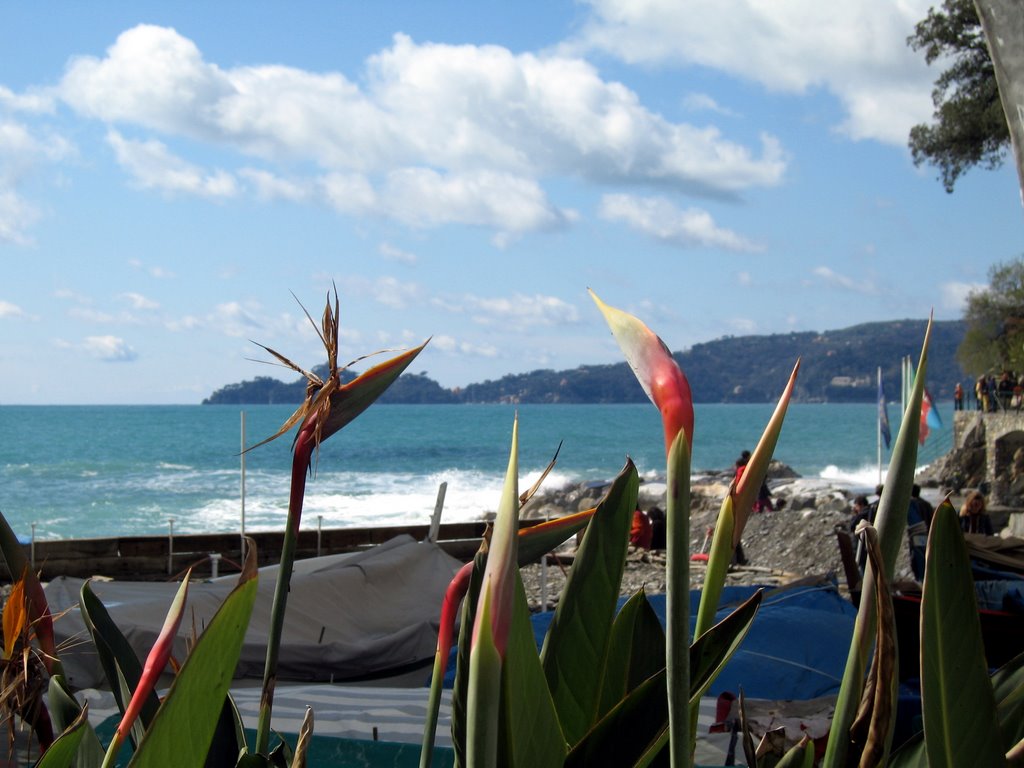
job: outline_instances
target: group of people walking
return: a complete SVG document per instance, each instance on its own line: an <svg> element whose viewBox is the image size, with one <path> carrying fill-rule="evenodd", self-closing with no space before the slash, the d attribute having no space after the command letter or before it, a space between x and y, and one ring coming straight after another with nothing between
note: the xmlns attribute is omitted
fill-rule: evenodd
<svg viewBox="0 0 1024 768"><path fill-rule="evenodd" d="M1008 371L1004 371L998 376L979 376L974 383L973 392L967 392L959 381L954 387L954 410L977 410L985 412L1014 409L1019 410L1024 404L1024 374L1018 376ZM974 398L973 407L970 398L972 393Z"/></svg>

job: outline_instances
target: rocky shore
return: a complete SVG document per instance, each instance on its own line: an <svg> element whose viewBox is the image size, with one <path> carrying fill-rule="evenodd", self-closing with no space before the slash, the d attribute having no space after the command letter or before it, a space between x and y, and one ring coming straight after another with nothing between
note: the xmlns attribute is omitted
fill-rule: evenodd
<svg viewBox="0 0 1024 768"><path fill-rule="evenodd" d="M728 584L780 584L808 577L830 577L846 587L835 528L848 526L855 491L819 480L802 478L781 462L772 462L768 476L769 487L778 508L774 511L750 515L741 541L748 564L732 566ZM731 472L694 475L691 486L691 552L701 552L709 539L732 477ZM551 518L593 507L600 499L605 489L591 483L537 494L523 510L523 517L538 519ZM665 590L665 552L640 550L630 547L620 592L627 596L643 586L650 594ZM523 577L531 607L540 610L542 594L546 594L548 606L552 606L563 585L573 550L571 545L564 550L565 563L550 562L542 576L540 564L523 568ZM664 510L664 483L648 482L640 486L639 506L646 511L656 505ZM905 547L897 564L897 579L910 579L911 573ZM694 561L691 565L691 587L696 588L702 584L704 575L703 564Z"/></svg>

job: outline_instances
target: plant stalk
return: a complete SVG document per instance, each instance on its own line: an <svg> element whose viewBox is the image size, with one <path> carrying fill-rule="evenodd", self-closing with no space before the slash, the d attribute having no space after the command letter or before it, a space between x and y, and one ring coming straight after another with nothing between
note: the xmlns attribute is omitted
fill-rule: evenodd
<svg viewBox="0 0 1024 768"><path fill-rule="evenodd" d="M272 610L259 714L256 733L255 754L269 755L270 726L277 667L291 577L293 569L304 498L305 484L315 446L316 417L304 422L299 432L294 446L291 484L287 522L285 530Z"/></svg>
<svg viewBox="0 0 1024 768"><path fill-rule="evenodd" d="M690 679L689 658L689 589L690 453L685 434L681 429L668 452L667 473L667 550L666 554L667 590L666 604L667 610L666 658L669 720L669 748L672 768L681 768L692 763L689 718Z"/></svg>

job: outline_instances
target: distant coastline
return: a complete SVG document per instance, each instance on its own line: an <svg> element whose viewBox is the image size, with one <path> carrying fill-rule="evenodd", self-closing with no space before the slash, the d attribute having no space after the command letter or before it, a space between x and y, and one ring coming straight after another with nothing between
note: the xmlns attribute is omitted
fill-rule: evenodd
<svg viewBox="0 0 1024 768"><path fill-rule="evenodd" d="M881 366L886 397L898 399L900 360L909 355L916 363L927 323L919 319L861 324L836 331L725 337L673 354L688 377L696 403L771 403L778 397L797 358L802 362L794 399L798 402L871 402L877 398L877 369ZM542 369L447 390L424 373L403 374L379 402L396 404L539 403L586 404L643 402L646 398L625 362L611 365L586 365L564 370ZM955 383L969 381L955 357L965 329L963 321L940 321L933 323L927 386L935 399L951 399ZM302 402L307 387L304 378L288 382L265 376L221 387L203 400L203 404L278 404Z"/></svg>

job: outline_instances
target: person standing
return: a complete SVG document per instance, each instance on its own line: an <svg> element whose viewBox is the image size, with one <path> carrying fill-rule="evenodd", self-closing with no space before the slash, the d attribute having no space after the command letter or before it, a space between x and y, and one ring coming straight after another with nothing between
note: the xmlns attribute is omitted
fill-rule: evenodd
<svg viewBox="0 0 1024 768"><path fill-rule="evenodd" d="M964 391L960 382L957 382L954 389L954 411L962 411L964 404Z"/></svg>
<svg viewBox="0 0 1024 768"><path fill-rule="evenodd" d="M966 533L989 535L995 535L991 519L986 510L985 497L976 489L969 494L960 510L960 522L962 530Z"/></svg>

